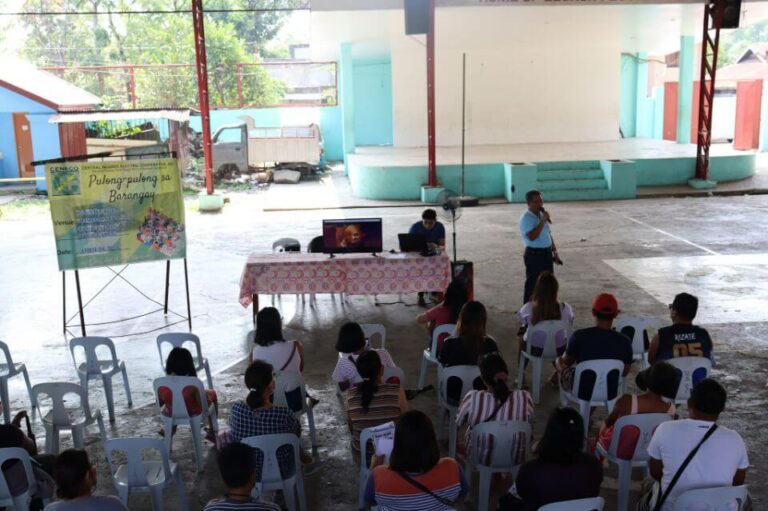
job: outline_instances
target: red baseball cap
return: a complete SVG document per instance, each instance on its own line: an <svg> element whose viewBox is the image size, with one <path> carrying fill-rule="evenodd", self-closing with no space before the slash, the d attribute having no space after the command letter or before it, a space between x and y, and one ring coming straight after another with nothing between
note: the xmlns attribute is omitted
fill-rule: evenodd
<svg viewBox="0 0 768 511"><path fill-rule="evenodd" d="M593 311L614 316L619 313L618 303L616 297L609 293L601 293L594 298L592 306Z"/></svg>

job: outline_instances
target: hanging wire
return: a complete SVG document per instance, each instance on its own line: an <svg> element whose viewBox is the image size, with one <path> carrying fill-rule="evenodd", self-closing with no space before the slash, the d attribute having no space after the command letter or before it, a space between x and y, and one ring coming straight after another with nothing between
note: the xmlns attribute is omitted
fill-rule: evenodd
<svg viewBox="0 0 768 511"><path fill-rule="evenodd" d="M88 11L34 11L0 12L0 16L16 16L20 17L43 16L83 16L106 15L131 15L135 14L140 15L161 14L165 15L170 14L188 14L192 13L192 9L181 9L177 10L143 10L139 11L133 10ZM304 4L297 7L259 8L227 9L204 9L203 14L232 13L265 13L280 12L309 11L311 6Z"/></svg>

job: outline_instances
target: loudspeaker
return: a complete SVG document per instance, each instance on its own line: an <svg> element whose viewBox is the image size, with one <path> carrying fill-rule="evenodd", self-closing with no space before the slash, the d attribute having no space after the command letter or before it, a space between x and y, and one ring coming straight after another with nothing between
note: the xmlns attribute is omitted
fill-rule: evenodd
<svg viewBox="0 0 768 511"><path fill-rule="evenodd" d="M405 31L406 35L419 34L426 34L429 29L429 0L404 0L405 26Z"/></svg>
<svg viewBox="0 0 768 511"><path fill-rule="evenodd" d="M460 260L451 264L452 268L452 275L453 279L462 283L467 291L468 300L474 300L473 283L474 278L473 263L465 260Z"/></svg>
<svg viewBox="0 0 768 511"><path fill-rule="evenodd" d="M739 28L739 24L741 16L741 0L721 0L724 4L724 9L722 25L722 29L728 29Z"/></svg>

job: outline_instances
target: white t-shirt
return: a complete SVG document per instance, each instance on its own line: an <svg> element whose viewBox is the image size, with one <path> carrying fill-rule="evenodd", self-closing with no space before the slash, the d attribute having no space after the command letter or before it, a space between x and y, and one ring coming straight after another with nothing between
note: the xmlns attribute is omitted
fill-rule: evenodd
<svg viewBox="0 0 768 511"><path fill-rule="evenodd" d="M269 363L273 366L274 371L287 371L300 372L301 357L298 351L298 347L295 341L285 341L281 342L275 342L268 346L255 345L252 351L252 360L262 360ZM292 358L286 367L286 363L292 355Z"/></svg>
<svg viewBox="0 0 768 511"><path fill-rule="evenodd" d="M533 309L533 302L528 302L517 312L517 316L522 325L529 326L532 317ZM574 314L570 305L564 302L560 302L561 315L561 319L569 325L572 325L574 321Z"/></svg>
<svg viewBox="0 0 768 511"><path fill-rule="evenodd" d="M347 382L354 385L363 381L356 368L354 361L356 361L359 355L345 353L343 357L339 357L335 368L332 374L332 378L336 383ZM375 349L379 356L383 367L396 367L389 353L384 349Z"/></svg>
<svg viewBox="0 0 768 511"><path fill-rule="evenodd" d="M731 486L737 469L746 469L749 464L745 443L738 433L720 425L704 443L684 470L663 506L663 511L671 511L678 496L682 493L691 489ZM661 460L663 464L662 491L666 489L672 478L688 455L701 440L713 423L694 419L685 419L665 422L658 426L648 447L648 452L651 457Z"/></svg>

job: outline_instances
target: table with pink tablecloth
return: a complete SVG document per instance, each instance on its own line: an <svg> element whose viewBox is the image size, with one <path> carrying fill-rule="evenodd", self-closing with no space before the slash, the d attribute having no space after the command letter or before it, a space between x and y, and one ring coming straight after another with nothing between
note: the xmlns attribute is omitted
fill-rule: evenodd
<svg viewBox="0 0 768 511"><path fill-rule="evenodd" d="M430 257L407 253L383 253L376 256L369 254L340 254L332 258L325 254L289 252L264 254L251 254L248 258L241 277L239 302L247 308L258 294L294 294L343 293L355 295L414 293L422 291L443 292L451 278L450 260L445 253Z"/></svg>

